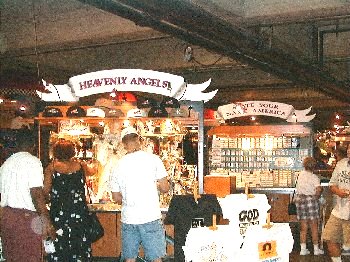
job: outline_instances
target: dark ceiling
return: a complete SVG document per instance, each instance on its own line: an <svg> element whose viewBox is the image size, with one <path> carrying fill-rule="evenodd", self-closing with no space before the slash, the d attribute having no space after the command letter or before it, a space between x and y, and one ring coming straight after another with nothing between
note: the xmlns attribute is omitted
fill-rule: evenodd
<svg viewBox="0 0 350 262"><path fill-rule="evenodd" d="M318 123L327 123L331 113L341 112L350 118L348 111L350 100L349 92L350 64L350 2L345 0L277 0L197 0L193 1L141 0L64 0L60 1L48 0L3 0L1 5L0 64L1 79L0 84L3 94L20 88L33 89L38 88L38 80L43 78L56 84L65 84L71 76L100 70L122 68L137 68L154 70L181 75L190 83L202 83L211 77L212 81L208 91L219 89L217 95L204 106L215 109L222 104L253 100L266 100L290 104L297 109L304 109L310 106L317 115L314 121ZM193 54L185 59L185 49L190 46Z"/></svg>

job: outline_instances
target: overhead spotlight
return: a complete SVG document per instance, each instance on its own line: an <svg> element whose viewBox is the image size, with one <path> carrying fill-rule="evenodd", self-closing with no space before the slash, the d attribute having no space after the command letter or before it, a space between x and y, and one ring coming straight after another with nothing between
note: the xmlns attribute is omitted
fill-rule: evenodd
<svg viewBox="0 0 350 262"><path fill-rule="evenodd" d="M21 105L19 108L19 109L21 112L25 112L27 109L25 105Z"/></svg>
<svg viewBox="0 0 350 262"><path fill-rule="evenodd" d="M256 117L255 116L251 116L251 121L255 121L256 119Z"/></svg>
<svg viewBox="0 0 350 262"><path fill-rule="evenodd" d="M335 118L338 119L340 119L340 115L338 114L336 114Z"/></svg>
<svg viewBox="0 0 350 262"><path fill-rule="evenodd" d="M184 51L184 60L187 62L191 61L193 58L193 50L191 46L187 46Z"/></svg>

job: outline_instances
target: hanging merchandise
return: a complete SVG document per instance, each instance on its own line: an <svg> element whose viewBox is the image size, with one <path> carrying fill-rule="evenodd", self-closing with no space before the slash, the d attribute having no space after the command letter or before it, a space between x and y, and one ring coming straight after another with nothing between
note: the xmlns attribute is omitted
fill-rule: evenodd
<svg viewBox="0 0 350 262"><path fill-rule="evenodd" d="M168 117L168 113L166 109L165 108L160 106L155 106L157 107L153 107L149 110L148 115L148 117Z"/></svg>
<svg viewBox="0 0 350 262"><path fill-rule="evenodd" d="M137 100L134 94L133 94L129 92L117 92L116 97L116 101L119 102L137 102Z"/></svg>
<svg viewBox="0 0 350 262"><path fill-rule="evenodd" d="M186 195L174 195L171 200L168 211L164 220L164 223L167 224L174 225L174 255L175 261L185 261L185 257L183 247L186 241L186 237L191 228L196 227L204 227L209 226L213 224L213 214L219 215L223 214L220 205L216 196L211 194L202 194L197 200L198 202L195 201L193 194L188 194Z"/></svg>
<svg viewBox="0 0 350 262"><path fill-rule="evenodd" d="M269 227L265 227L261 225L251 225L247 230L245 236L243 245L241 249L240 259L243 261L261 262L266 261L289 261L289 255L293 249L294 241L291 229L288 223L273 223Z"/></svg>
<svg viewBox="0 0 350 262"><path fill-rule="evenodd" d="M147 114L144 110L137 108L133 109L130 109L127 113L127 117L130 118L135 118L146 117L147 115Z"/></svg>
<svg viewBox="0 0 350 262"><path fill-rule="evenodd" d="M161 102L160 106L166 108L180 108L180 104L178 100L174 98L170 97L164 97L163 101Z"/></svg>
<svg viewBox="0 0 350 262"><path fill-rule="evenodd" d="M111 99L103 98L98 98L95 102L94 106L95 105L97 107L102 107L110 109L114 107L115 106L113 101Z"/></svg>
<svg viewBox="0 0 350 262"><path fill-rule="evenodd" d="M172 108L170 112L169 113L169 117L181 117L183 118L188 117L188 112L183 108Z"/></svg>
<svg viewBox="0 0 350 262"><path fill-rule="evenodd" d="M204 119L215 119L215 115L216 111L212 109L204 109Z"/></svg>
<svg viewBox="0 0 350 262"><path fill-rule="evenodd" d="M44 117L63 117L62 111L59 108L55 107L45 107L43 112L42 115Z"/></svg>
<svg viewBox="0 0 350 262"><path fill-rule="evenodd" d="M59 122L59 135L77 136L86 135L91 135L90 126L87 124L79 120L74 120L76 119L72 120L64 120Z"/></svg>
<svg viewBox="0 0 350 262"><path fill-rule="evenodd" d="M106 110L105 111L105 116L108 117L123 117L125 116L123 112L119 109L112 109L114 108Z"/></svg>
<svg viewBox="0 0 350 262"><path fill-rule="evenodd" d="M157 101L151 98L138 97L137 104L137 108L151 108L157 105Z"/></svg>
<svg viewBox="0 0 350 262"><path fill-rule="evenodd" d="M94 108L88 108L86 111L86 116L89 117L99 117L104 118L105 116L105 111L100 108L92 107Z"/></svg>
<svg viewBox="0 0 350 262"><path fill-rule="evenodd" d="M69 107L66 113L66 116L69 117L84 117L86 116L86 112L82 107L78 106L73 106Z"/></svg>

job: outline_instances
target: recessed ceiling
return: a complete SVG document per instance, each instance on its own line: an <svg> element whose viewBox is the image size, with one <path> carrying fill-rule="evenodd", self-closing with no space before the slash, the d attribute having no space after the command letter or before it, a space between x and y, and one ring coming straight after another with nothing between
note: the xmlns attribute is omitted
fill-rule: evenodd
<svg viewBox="0 0 350 262"><path fill-rule="evenodd" d="M236 0L154 1L72 0L3 0L1 8L0 56L1 88L36 87L39 78L44 78L56 84L65 84L71 76L84 73L115 68L141 68L173 73L183 76L191 83L201 83L211 78L212 82L208 91L219 89L218 95L204 106L215 108L224 103L251 100L267 100L291 104L299 110L311 106L320 115L338 110L347 110L350 100L349 92L350 24L350 5L348 1L322 0L299 1L293 0ZM184 51L187 46L191 46L194 54L190 60L184 59Z"/></svg>

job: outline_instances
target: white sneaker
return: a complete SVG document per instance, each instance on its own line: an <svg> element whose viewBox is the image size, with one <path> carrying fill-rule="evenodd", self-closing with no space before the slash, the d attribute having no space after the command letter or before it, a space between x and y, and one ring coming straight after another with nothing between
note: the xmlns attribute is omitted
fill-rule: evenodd
<svg viewBox="0 0 350 262"><path fill-rule="evenodd" d="M316 249L315 248L314 253L315 256L319 255L323 255L324 253L325 252L321 249Z"/></svg>
<svg viewBox="0 0 350 262"><path fill-rule="evenodd" d="M311 254L309 253L311 252L307 249L303 249L300 251L300 255L303 256Z"/></svg>

